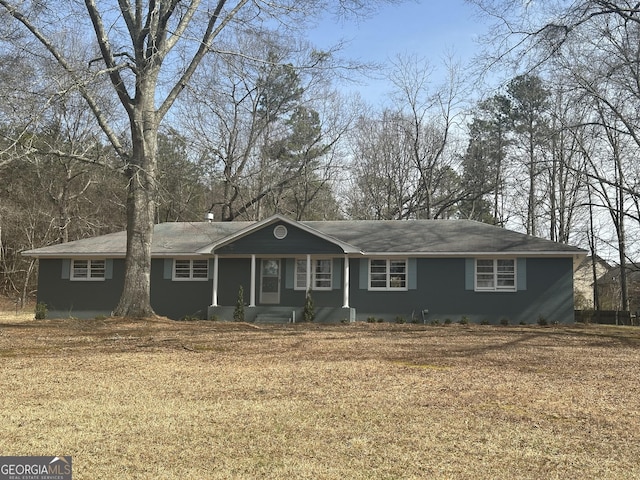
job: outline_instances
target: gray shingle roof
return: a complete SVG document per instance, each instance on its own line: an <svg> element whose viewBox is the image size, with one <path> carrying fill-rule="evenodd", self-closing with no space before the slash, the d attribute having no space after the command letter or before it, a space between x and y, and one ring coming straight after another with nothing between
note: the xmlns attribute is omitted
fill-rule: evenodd
<svg viewBox="0 0 640 480"><path fill-rule="evenodd" d="M349 244L357 251L370 254L414 254L429 255L494 254L511 254L524 253L567 256L585 254L585 250L470 220L409 220L405 221L318 221L300 222L303 226L316 231L329 240L335 239L336 243ZM296 222L277 216L259 223L251 222L198 222L164 223L155 226L152 256L190 255L209 245L219 243L252 227L282 221L295 224ZM110 234L26 251L25 255L39 257L102 256L109 257L124 257L126 245L126 232Z"/></svg>
<svg viewBox="0 0 640 480"><path fill-rule="evenodd" d="M545 253L585 253L582 249L523 234L495 226L469 220L408 220L406 221L351 221L305 222L306 225L353 245L368 253L388 253L392 252L403 253L506 253L526 252Z"/></svg>

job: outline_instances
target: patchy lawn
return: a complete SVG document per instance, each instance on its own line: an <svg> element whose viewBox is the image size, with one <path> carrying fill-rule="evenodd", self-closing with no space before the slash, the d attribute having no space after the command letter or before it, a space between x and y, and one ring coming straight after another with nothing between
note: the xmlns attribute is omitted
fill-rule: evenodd
<svg viewBox="0 0 640 480"><path fill-rule="evenodd" d="M264 326L231 323L106 320L18 320L10 313L0 319L0 357L2 394L0 398L0 451L4 455L73 455L74 479L367 479L378 478L493 479L640 478L640 329L596 326L555 327L437 326L376 324Z"/></svg>

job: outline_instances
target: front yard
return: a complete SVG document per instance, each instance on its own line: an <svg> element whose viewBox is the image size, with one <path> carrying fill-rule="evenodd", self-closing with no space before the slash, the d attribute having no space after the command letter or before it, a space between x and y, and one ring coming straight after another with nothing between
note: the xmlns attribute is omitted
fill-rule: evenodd
<svg viewBox="0 0 640 480"><path fill-rule="evenodd" d="M122 478L157 479L307 478L311 479L432 478L504 479L577 478L619 479L640 477L640 390L637 371L640 364L640 330L634 327L438 326L380 324L259 326L235 323L107 320L30 320L9 314L0 321L0 357L2 376L0 452L4 455L73 455L74 479Z"/></svg>

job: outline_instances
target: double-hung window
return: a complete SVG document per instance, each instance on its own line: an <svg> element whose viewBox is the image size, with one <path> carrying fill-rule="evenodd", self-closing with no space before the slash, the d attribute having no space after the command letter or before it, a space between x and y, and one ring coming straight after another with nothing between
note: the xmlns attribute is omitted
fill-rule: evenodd
<svg viewBox="0 0 640 480"><path fill-rule="evenodd" d="M477 291L516 291L516 263L514 259L476 259L475 283Z"/></svg>
<svg viewBox="0 0 640 480"><path fill-rule="evenodd" d="M70 279L73 280L98 281L105 279L106 263L105 259L72 259L71 266Z"/></svg>
<svg viewBox="0 0 640 480"><path fill-rule="evenodd" d="M332 286L332 269L333 263L332 259L311 259L311 290L331 290ZM306 290L307 274L307 259L296 259L295 264L295 290Z"/></svg>
<svg viewBox="0 0 640 480"><path fill-rule="evenodd" d="M173 280L208 280L209 272L209 264L208 259L174 259Z"/></svg>
<svg viewBox="0 0 640 480"><path fill-rule="evenodd" d="M407 290L407 259L370 259L369 264L369 290Z"/></svg>

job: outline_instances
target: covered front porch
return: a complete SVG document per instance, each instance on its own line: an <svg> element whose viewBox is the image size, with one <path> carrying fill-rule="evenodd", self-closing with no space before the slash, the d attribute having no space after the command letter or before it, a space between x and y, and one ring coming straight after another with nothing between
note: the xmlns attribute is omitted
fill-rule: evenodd
<svg viewBox="0 0 640 480"><path fill-rule="evenodd" d="M308 291L313 301L314 321L322 323L343 323L355 321L355 309L350 307L349 282L349 258L345 255L339 256L322 254L312 255L222 255L214 254L212 264L212 292L211 303L207 310L207 319L232 320L240 297L240 286L245 321L261 323L295 323L303 321L305 300Z"/></svg>

